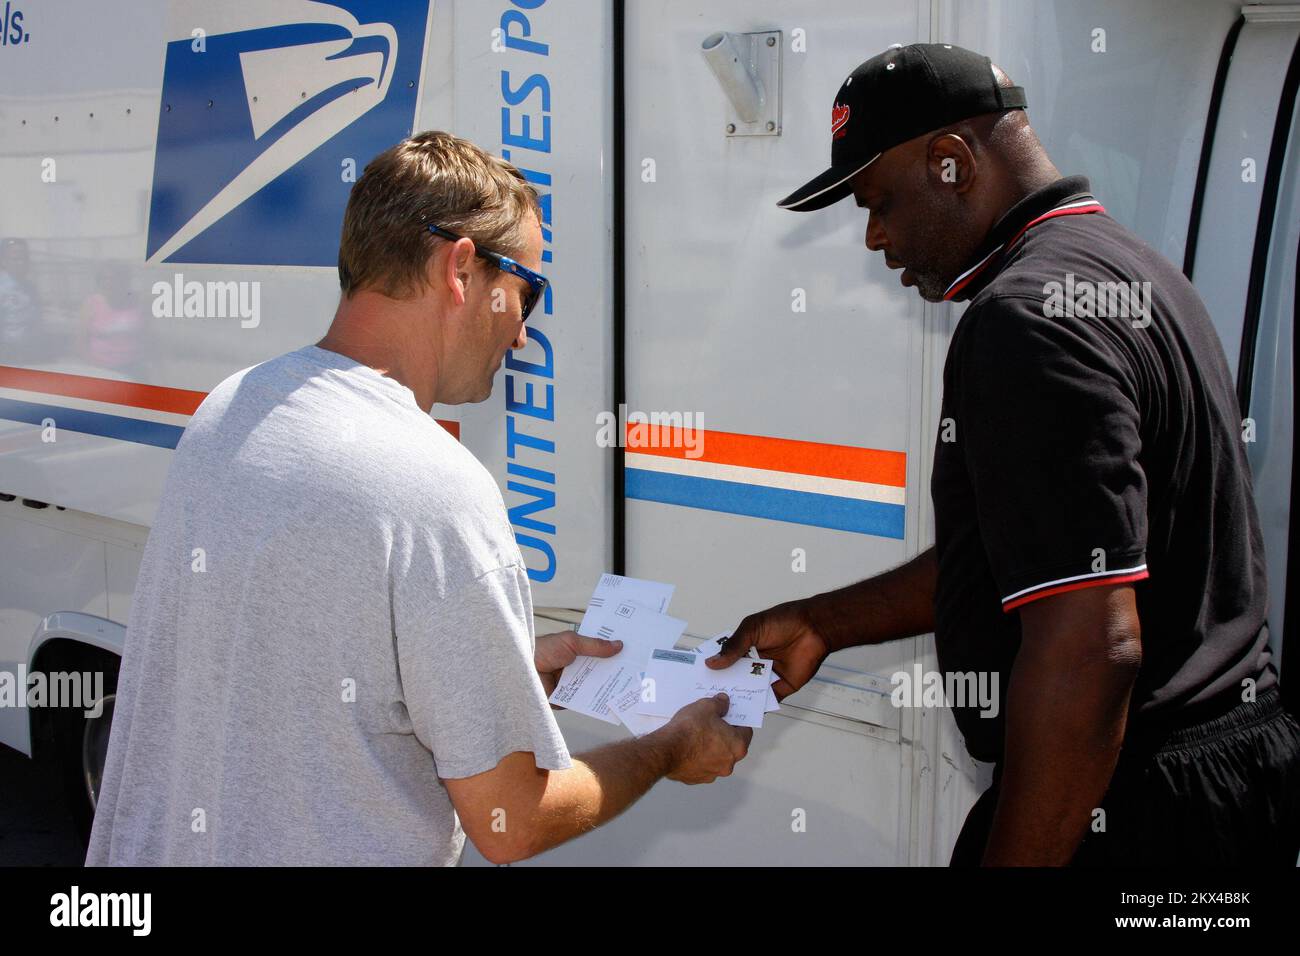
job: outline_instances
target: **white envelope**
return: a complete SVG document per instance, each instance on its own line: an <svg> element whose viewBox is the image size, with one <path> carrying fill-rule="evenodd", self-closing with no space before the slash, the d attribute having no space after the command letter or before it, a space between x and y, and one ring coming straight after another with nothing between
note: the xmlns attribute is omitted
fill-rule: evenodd
<svg viewBox="0 0 1300 956"><path fill-rule="evenodd" d="M609 640L621 640L624 646L618 654L607 658L580 656L561 673L560 681L549 699L552 704L612 723L620 722L609 706L615 695L625 690L631 677L640 675L650 654L656 649L672 647L685 631L686 622L660 613L631 601L620 601L610 609L601 633L609 633Z"/></svg>
<svg viewBox="0 0 1300 956"><path fill-rule="evenodd" d="M772 662L745 658L723 670L712 670L705 665L704 658L693 652L668 649L655 649L645 669L645 688L634 710L641 715L670 717L683 707L697 700L724 692L729 696L730 706L724 720L736 726L760 727L770 691Z"/></svg>
<svg viewBox="0 0 1300 956"><path fill-rule="evenodd" d="M615 695L610 707L622 723L637 737L641 737L658 729L668 723L671 718L659 716L643 715L635 712L635 707L640 701L643 690L642 682L645 671L641 671L619 692Z"/></svg>
<svg viewBox="0 0 1300 956"><path fill-rule="evenodd" d="M661 613L666 613L675 589L674 585L606 573L601 576L590 600L583 618L576 631L582 636L612 638L601 630L609 616L620 602L631 601Z"/></svg>
<svg viewBox="0 0 1300 956"><path fill-rule="evenodd" d="M697 653L704 659L714 656L722 650L723 643L732 635L733 631L724 631L700 644L696 649ZM780 710L780 704L774 693L770 689L765 707L765 713ZM757 650L751 646L747 652L747 656L752 659L760 659ZM781 677L773 670L771 674L770 682L775 683Z"/></svg>

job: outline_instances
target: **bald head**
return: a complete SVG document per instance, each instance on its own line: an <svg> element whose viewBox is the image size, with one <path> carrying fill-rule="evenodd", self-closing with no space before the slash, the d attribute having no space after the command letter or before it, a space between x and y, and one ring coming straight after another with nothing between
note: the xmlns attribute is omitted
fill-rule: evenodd
<svg viewBox="0 0 1300 956"><path fill-rule="evenodd" d="M1005 166L1014 178L1028 177L1038 181L1049 167L1054 170L1046 151L1030 124L1026 111L1021 108L976 116L934 132L931 136L949 133L958 135L985 154L990 162ZM993 64L992 68L999 87L1006 88L1015 87L1015 82L998 66ZM1059 177L1058 172L1050 178Z"/></svg>

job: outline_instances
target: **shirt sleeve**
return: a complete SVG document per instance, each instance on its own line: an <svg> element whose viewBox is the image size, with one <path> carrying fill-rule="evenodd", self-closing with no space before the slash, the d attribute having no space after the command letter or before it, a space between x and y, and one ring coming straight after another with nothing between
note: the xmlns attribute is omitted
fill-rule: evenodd
<svg viewBox="0 0 1300 956"><path fill-rule="evenodd" d="M1135 385L1128 378L1101 328L1043 317L1040 304L1024 300L994 300L982 306L961 350L955 382L955 431L973 488L979 530L1005 613L1041 598L1082 588L1146 579L1147 501L1146 478L1139 462L1142 425Z"/></svg>
<svg viewBox="0 0 1300 956"><path fill-rule="evenodd" d="M570 756L534 667L534 641L526 570L515 564L486 572L439 600L416 562L393 584L394 632L402 691L416 737L431 751L439 778L466 778L492 769L511 752L531 752L540 769L559 770L571 767Z"/></svg>

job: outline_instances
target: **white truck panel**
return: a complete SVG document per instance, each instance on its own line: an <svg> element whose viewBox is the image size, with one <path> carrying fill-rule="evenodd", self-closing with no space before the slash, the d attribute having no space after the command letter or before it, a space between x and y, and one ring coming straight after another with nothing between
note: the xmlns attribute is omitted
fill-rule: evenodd
<svg viewBox="0 0 1300 956"><path fill-rule="evenodd" d="M1174 261L1181 262L1215 68L1239 5L1219 0L817 2L638 0L624 4L625 102L614 108L614 5L596 0L439 0L431 4L212 3L172 0L120 10L91 2L26 8L31 41L0 51L0 177L0 235L25 238L42 298L40 332L0 352L0 491L69 507L65 513L0 502L0 670L15 670L49 634L119 647L144 542L176 439L204 394L230 373L320 338L338 301L337 275L326 251L354 169L411 129L446 128L523 167L543 194L550 307L530 321L533 341L502 370L488 402L434 410L497 478L531 572L538 634L571 626L598 576L615 562L615 451L597 443L598 415L614 409L615 361L622 358L629 410L691 414L735 459L676 460L629 448L625 510L626 572L678 583L672 611L705 638L757 609L864 577L902 562L933 543L929 480L944 355L961 308L923 303L862 246L866 218L848 202L809 216L776 209L775 202L827 162L830 99L846 72L890 43L946 40L986 52L1026 88L1032 122L1062 173L1086 173L1109 212ZM969 759L949 711L893 708L888 677L901 668L936 668L931 637L840 653L760 731L734 777L707 788L665 783L608 827L540 857L536 864L942 864L990 769ZM1212 157L1196 280L1235 360L1259 194L1238 189L1243 150L1264 169L1283 69L1298 34L1294 22L1245 25L1223 103L1224 126ZM728 136L726 97L701 54L701 41L718 31L776 33L780 54L780 129ZM1260 494L1288 496L1290 469L1290 365L1261 368ZM259 318L157 316L155 284L186 280L259 283ZM366 83L305 119L286 179L242 202L242 194L285 162L264 140L339 79ZM97 349L89 332L97 294L127 302L139 316L127 350ZM573 752L622 735L622 730L566 713L559 718ZM1271 310L1286 316L1284 272L1294 275L1294 211L1286 212ZM28 751L27 712L0 707L0 742ZM306 41L231 51L260 24ZM1289 330L1263 325L1259 355L1290 354ZM625 281L625 349L616 356L615 281ZM813 467L832 450L850 462L836 478ZM341 31L363 41L354 58L333 59ZM1285 570L1285 530L1270 537L1270 563ZM189 59L186 49L202 27L212 60ZM846 500L829 510L796 495L810 491ZM1281 209L1294 209L1295 172L1288 174ZM615 184L625 195L625 219L615 217ZM620 229L627 256L613 258Z"/></svg>

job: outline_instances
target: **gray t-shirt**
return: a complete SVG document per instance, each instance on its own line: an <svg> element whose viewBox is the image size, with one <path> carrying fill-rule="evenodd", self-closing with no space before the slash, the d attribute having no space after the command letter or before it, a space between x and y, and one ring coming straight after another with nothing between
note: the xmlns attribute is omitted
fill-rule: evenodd
<svg viewBox="0 0 1300 956"><path fill-rule="evenodd" d="M313 345L239 373L219 385L196 412L175 453L134 594L107 761L87 864L456 864L465 838L441 778L463 778L489 770L511 751L532 751L539 769L565 769L571 760L533 665L534 636L529 582L498 487L478 461L416 404L410 389L368 367Z"/></svg>

